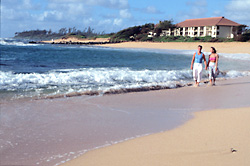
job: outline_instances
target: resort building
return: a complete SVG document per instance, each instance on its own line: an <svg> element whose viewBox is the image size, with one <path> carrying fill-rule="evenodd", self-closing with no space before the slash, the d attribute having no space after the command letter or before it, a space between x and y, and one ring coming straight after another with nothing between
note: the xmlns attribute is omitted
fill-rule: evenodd
<svg viewBox="0 0 250 166"><path fill-rule="evenodd" d="M171 36L171 35L176 36L180 36L199 37L203 37L207 36L225 38L232 38L239 33L238 27L242 25L223 17L213 17L211 18L190 19L186 20L175 25L178 27L174 29L162 30L161 36Z"/></svg>

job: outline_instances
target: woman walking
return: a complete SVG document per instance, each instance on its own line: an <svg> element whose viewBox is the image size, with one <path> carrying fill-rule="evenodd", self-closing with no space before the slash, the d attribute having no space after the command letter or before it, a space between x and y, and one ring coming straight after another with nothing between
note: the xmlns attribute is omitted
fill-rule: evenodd
<svg viewBox="0 0 250 166"><path fill-rule="evenodd" d="M207 65L209 69L209 76L210 84L211 86L215 85L216 76L219 74L217 74L218 72L218 62L219 56L216 52L216 49L213 47L211 47L211 54L209 56L208 63Z"/></svg>
<svg viewBox="0 0 250 166"><path fill-rule="evenodd" d="M205 68L205 70L207 70L207 66L205 56L203 52L201 52L202 48L202 47L200 44L198 47L198 52L195 52L193 55L193 57L191 63L191 70L193 70L193 77L195 81L195 86L198 87L201 80L203 66L202 68L202 60L204 60Z"/></svg>

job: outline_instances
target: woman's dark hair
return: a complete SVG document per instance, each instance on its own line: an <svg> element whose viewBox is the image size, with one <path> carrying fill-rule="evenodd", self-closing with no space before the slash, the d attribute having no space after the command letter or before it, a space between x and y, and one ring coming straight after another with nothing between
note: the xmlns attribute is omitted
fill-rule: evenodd
<svg viewBox="0 0 250 166"><path fill-rule="evenodd" d="M200 45L197 46L200 47L202 50L202 46Z"/></svg>
<svg viewBox="0 0 250 166"><path fill-rule="evenodd" d="M216 49L214 47L210 47L213 49L213 53L216 53Z"/></svg>

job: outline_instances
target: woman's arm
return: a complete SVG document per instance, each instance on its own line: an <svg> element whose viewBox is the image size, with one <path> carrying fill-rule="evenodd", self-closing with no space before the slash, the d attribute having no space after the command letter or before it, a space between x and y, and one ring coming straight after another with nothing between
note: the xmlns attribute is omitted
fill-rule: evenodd
<svg viewBox="0 0 250 166"><path fill-rule="evenodd" d="M197 53L194 53L193 56L191 63L191 68L190 66L191 70L193 70L193 65L195 58L195 54Z"/></svg>
<svg viewBox="0 0 250 166"><path fill-rule="evenodd" d="M207 66L208 68L210 61L210 59L211 53L208 58L208 61Z"/></svg>
<svg viewBox="0 0 250 166"><path fill-rule="evenodd" d="M216 62L215 69L217 72L218 64L218 59L219 57L217 53L216 55Z"/></svg>

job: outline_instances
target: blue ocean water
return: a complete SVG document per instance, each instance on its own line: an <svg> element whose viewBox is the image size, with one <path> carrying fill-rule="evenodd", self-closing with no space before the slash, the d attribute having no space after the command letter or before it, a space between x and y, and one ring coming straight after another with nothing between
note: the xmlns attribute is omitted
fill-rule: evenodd
<svg viewBox="0 0 250 166"><path fill-rule="evenodd" d="M58 95L64 95L75 92L79 93L92 92L98 92L99 95L109 91L125 89L137 89L158 86L164 88L174 88L180 84L184 86L192 80L192 72L190 69L190 64L193 52L196 51L174 50L133 49L119 49L91 46L67 45L53 45L29 44L24 41L19 41L11 39L1 39L0 46L1 51L0 64L1 68L0 73L0 86L1 98L9 97L10 98L35 97L40 97ZM219 76L228 78L249 75L250 67L249 65L250 59L250 54L220 54L219 68L223 73ZM207 71L203 71L203 78L207 79ZM210 53L204 53L208 56Z"/></svg>

